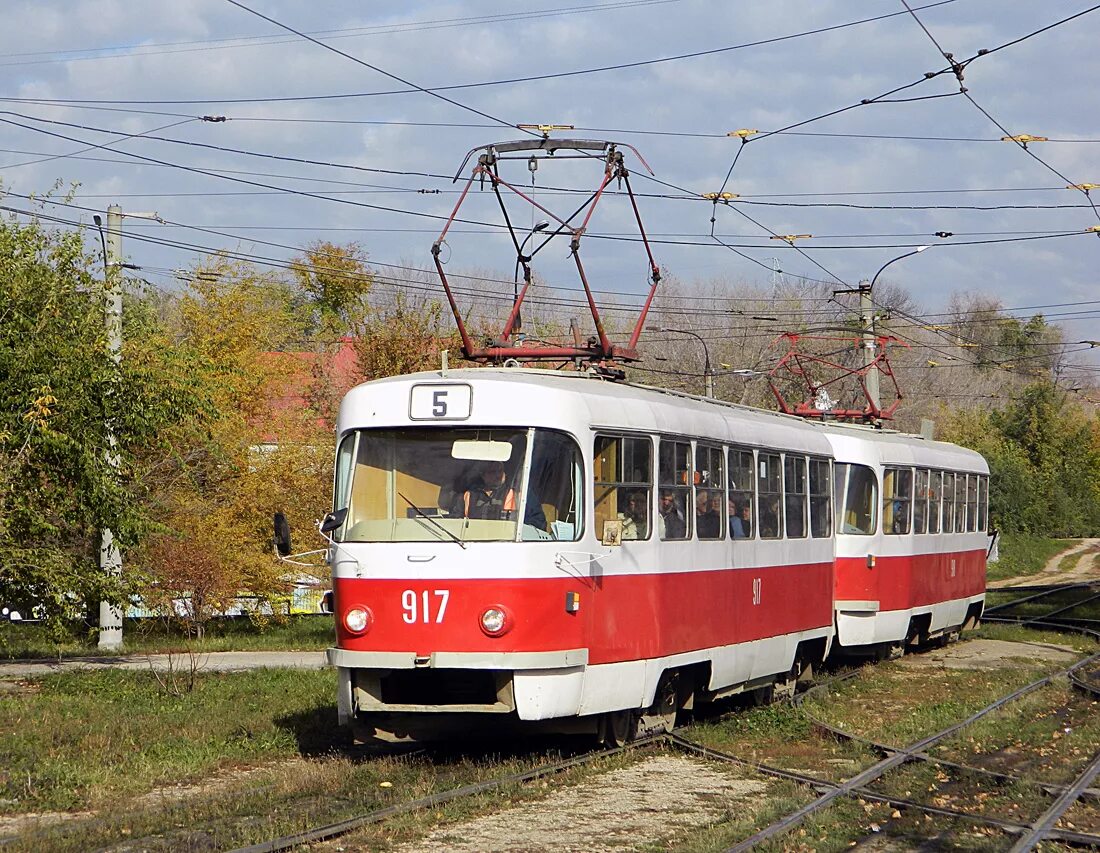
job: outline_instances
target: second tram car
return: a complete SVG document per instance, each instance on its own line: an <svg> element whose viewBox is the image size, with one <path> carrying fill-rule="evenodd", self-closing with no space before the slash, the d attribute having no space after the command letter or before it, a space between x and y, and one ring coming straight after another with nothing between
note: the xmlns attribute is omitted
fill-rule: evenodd
<svg viewBox="0 0 1100 853"><path fill-rule="evenodd" d="M339 675L339 718L361 737L431 737L479 718L495 725L537 723L552 730L598 732L611 743L673 725L677 711L716 697L752 690L787 692L839 642L845 649L878 647L947 632L980 615L984 588L985 464L978 455L947 444L874 431L821 426L794 417L576 374L484 368L418 374L365 383L349 392L340 408L331 548L337 644L328 654Z"/></svg>
<svg viewBox="0 0 1100 853"><path fill-rule="evenodd" d="M987 545L988 466L981 454L951 444L856 426L827 426L826 430L834 455L835 498L837 503L835 574L836 641L843 650L883 655L901 653L904 644L917 645L977 623L984 608Z"/></svg>

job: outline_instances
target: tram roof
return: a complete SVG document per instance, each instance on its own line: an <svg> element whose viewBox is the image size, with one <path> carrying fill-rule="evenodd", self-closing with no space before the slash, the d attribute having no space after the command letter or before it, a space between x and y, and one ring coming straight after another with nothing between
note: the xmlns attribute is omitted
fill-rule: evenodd
<svg viewBox="0 0 1100 853"><path fill-rule="evenodd" d="M868 464L927 466L988 474L988 464L978 452L954 444L891 430L880 430L856 424L828 423L818 425L828 438L838 461Z"/></svg>
<svg viewBox="0 0 1100 853"><path fill-rule="evenodd" d="M838 449L846 456L858 455L857 462L878 452L879 461L987 470L981 455L949 443L928 440L920 436L850 424L811 422L801 417L651 386L605 379L591 373L550 371L537 369L480 367L421 372L373 380L349 390L341 407L338 430L409 423L408 418L394 418L393 412L408 412L404 389L419 383L470 383L483 405L469 423L522 426L571 427L584 420L590 428L672 433L759 446L787 447L831 455ZM869 445L878 445L882 450L873 452Z"/></svg>

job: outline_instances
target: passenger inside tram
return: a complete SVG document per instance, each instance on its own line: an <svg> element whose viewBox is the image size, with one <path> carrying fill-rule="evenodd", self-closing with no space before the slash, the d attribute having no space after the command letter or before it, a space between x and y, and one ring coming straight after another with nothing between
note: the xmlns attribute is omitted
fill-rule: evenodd
<svg viewBox="0 0 1100 853"><path fill-rule="evenodd" d="M731 538L736 539L750 538L751 533L751 523L748 517L749 513L749 509L747 504L741 504L731 498L728 503L730 534Z"/></svg>
<svg viewBox="0 0 1100 853"><path fill-rule="evenodd" d="M682 539L686 537L687 529L683 508L680 504L673 490L662 490L660 497L659 517L660 535L661 539Z"/></svg>
<svg viewBox="0 0 1100 853"><path fill-rule="evenodd" d="M643 497L637 493L620 490L620 504L622 508L617 515L622 523L622 540L634 540L647 538L648 533L647 514Z"/></svg>
<svg viewBox="0 0 1100 853"><path fill-rule="evenodd" d="M713 539L720 538L721 532L721 518L720 513L713 510L711 504L711 495L707 490L699 489L696 496L696 514L697 534L699 539Z"/></svg>

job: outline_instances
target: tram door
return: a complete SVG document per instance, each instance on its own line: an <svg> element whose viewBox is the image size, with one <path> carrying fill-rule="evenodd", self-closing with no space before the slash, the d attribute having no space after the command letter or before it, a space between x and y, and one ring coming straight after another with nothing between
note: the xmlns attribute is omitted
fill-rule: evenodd
<svg viewBox="0 0 1100 853"><path fill-rule="evenodd" d="M835 525L837 536L836 598L838 602L862 603L877 610L881 591L881 574L875 555L878 502L878 486L875 472L868 466L839 462L834 465Z"/></svg>

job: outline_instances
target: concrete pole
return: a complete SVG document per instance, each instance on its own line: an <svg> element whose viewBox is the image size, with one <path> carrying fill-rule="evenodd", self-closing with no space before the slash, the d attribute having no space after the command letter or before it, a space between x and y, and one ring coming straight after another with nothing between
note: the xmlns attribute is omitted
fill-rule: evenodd
<svg viewBox="0 0 1100 853"><path fill-rule="evenodd" d="M111 205L107 212L106 254L105 260L106 288L105 323L107 335L108 356L117 367L121 362L122 332L122 211L119 205ZM99 649L119 649L123 641L122 610L109 602L99 602ZM101 530L100 565L104 575L119 577L122 572L122 559L111 529L106 527ZM109 420L106 426L106 461L117 475L120 463L116 439Z"/></svg>
<svg viewBox="0 0 1100 853"><path fill-rule="evenodd" d="M877 366L871 366L876 356L876 339L874 327L874 309L871 285L861 281L859 288L863 349L863 365L868 368L866 376L866 384L870 401L877 410L880 406L879 372Z"/></svg>

